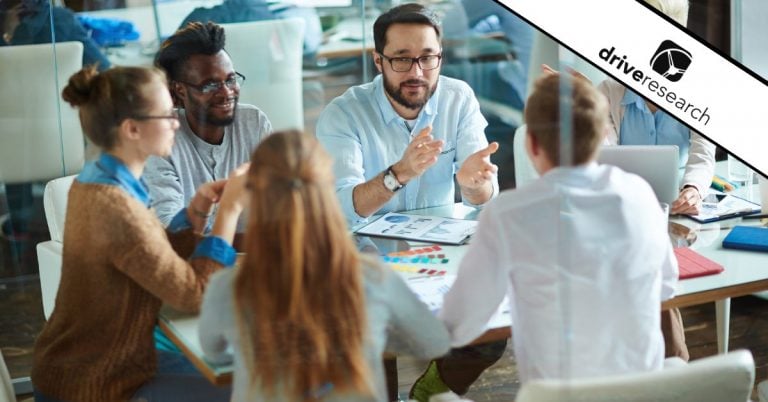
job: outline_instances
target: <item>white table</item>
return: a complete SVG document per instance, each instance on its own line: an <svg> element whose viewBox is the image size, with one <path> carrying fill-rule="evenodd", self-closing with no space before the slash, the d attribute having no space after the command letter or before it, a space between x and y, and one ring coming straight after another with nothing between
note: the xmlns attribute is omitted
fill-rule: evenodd
<svg viewBox="0 0 768 402"><path fill-rule="evenodd" d="M720 352L727 352L730 298L768 290L768 253L722 249L722 240L734 225L761 225L759 221L744 221L740 218L706 224L700 224L685 217L672 217L669 222L694 230L697 234L697 238L690 247L705 256L725 266L725 271L719 274L680 281L676 297L663 303L662 308L682 307L712 302L717 302L718 342ZM161 316L160 324L164 331L184 352L193 362L213 383L222 384L231 381L231 366L218 366L210 364L204 360L197 336L197 318L164 311ZM422 243L388 239L377 239L366 243L370 249L362 251L376 252L381 254L426 246ZM451 206L423 209L419 213L462 219L477 219L478 210L459 204ZM441 246L446 256L452 262L442 267L449 273L456 273L459 261L466 251L466 246ZM474 342L479 343L506 338L509 334L509 326L502 326L489 330ZM752 199L759 199L758 189L756 185L751 188L753 194L746 194L747 187L736 192ZM400 273L406 277L414 274Z"/></svg>

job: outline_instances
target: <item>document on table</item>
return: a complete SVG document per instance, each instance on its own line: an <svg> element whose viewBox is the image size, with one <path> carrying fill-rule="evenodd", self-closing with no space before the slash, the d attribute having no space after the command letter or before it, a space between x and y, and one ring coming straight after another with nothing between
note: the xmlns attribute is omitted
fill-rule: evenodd
<svg viewBox="0 0 768 402"><path fill-rule="evenodd" d="M448 274L447 275L419 277L410 278L406 280L407 285L432 312L436 314L441 310L445 294L449 291L453 283L456 279L456 275ZM511 326L510 304L507 296L505 297L494 314L489 320L486 326L487 329L497 328Z"/></svg>
<svg viewBox="0 0 768 402"><path fill-rule="evenodd" d="M687 215L694 220L703 223L711 222L728 219L759 212L762 209L760 205L738 197L728 194L712 194L703 201L700 214L696 215Z"/></svg>
<svg viewBox="0 0 768 402"><path fill-rule="evenodd" d="M464 243L475 231L477 226L477 221L447 218L432 216L389 212L375 221L357 230L356 233L363 235L397 238L435 243L452 244L456 245Z"/></svg>

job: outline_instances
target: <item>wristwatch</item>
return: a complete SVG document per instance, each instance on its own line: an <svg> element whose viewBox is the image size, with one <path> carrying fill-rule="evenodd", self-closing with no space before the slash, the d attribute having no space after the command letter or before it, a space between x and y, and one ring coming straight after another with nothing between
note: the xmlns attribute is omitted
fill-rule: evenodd
<svg viewBox="0 0 768 402"><path fill-rule="evenodd" d="M395 192L399 190L404 186L400 183L391 167L393 166L389 166L385 172L383 178L383 183L385 187L392 192Z"/></svg>

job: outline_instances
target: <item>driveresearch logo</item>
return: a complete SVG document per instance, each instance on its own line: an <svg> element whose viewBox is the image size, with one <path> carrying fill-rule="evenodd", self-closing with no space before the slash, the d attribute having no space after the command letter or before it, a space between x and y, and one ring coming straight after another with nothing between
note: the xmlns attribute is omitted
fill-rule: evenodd
<svg viewBox="0 0 768 402"><path fill-rule="evenodd" d="M657 97L655 103L659 104L663 101L689 115L706 126L711 118L708 106L703 107L675 92L652 77L653 73L648 73L635 66L626 56L621 54L613 45L602 49L598 53L599 59L606 63L605 70L609 72L609 66L627 76L627 80L632 79L647 89ZM669 41L664 41L651 60L651 65L656 73L673 82L678 81L685 72L690 63L691 58L690 53ZM683 55L687 55L687 64L677 60L677 52ZM659 64L660 73L656 68L656 64ZM674 47L666 47L667 42ZM663 61L653 62L658 59ZM674 51L668 49L675 49Z"/></svg>
<svg viewBox="0 0 768 402"><path fill-rule="evenodd" d="M680 80L691 63L692 59L690 52L689 52L670 40L664 40L652 57L650 63L652 69L672 82L676 82Z"/></svg>

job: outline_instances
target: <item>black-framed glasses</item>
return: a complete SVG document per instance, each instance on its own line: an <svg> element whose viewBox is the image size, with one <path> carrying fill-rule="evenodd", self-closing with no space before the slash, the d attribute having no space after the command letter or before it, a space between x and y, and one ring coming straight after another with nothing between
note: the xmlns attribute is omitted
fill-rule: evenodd
<svg viewBox="0 0 768 402"><path fill-rule="evenodd" d="M405 72L410 71L414 63L417 63L420 69L425 71L435 69L439 67L441 62L442 54L428 55L413 58L409 57L389 57L381 53L378 54L390 63L393 71L398 72Z"/></svg>
<svg viewBox="0 0 768 402"><path fill-rule="evenodd" d="M224 81L212 82L200 85L198 85L179 80L174 80L192 88L203 94L211 94L223 88L223 86L233 90L238 88L242 85L246 78L246 77L238 72L235 73Z"/></svg>
<svg viewBox="0 0 768 402"><path fill-rule="evenodd" d="M129 117L136 120L164 119L173 120L179 120L179 115L177 109L172 109L169 115L136 115Z"/></svg>

